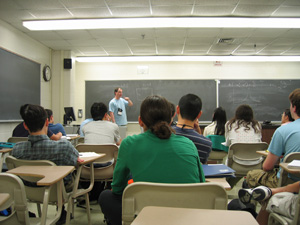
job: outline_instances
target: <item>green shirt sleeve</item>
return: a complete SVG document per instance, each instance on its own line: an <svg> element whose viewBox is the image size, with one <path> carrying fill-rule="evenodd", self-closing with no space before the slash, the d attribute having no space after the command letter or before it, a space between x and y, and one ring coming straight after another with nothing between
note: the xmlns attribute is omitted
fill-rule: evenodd
<svg viewBox="0 0 300 225"><path fill-rule="evenodd" d="M127 185L128 183L130 173L129 169L127 165L127 155L126 148L123 147L126 145L125 140L123 140L120 146L118 153L117 163L116 164L113 175L112 190L113 193L116 194L122 195L123 191Z"/></svg>

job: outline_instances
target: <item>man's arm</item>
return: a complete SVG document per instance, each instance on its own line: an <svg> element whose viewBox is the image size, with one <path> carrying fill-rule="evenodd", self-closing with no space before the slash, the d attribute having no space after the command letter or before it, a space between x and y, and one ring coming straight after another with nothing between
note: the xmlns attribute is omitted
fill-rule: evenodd
<svg viewBox="0 0 300 225"><path fill-rule="evenodd" d="M56 134L54 134L49 138L52 140L56 141L61 139L62 135L62 133L60 132Z"/></svg>
<svg viewBox="0 0 300 225"><path fill-rule="evenodd" d="M278 156L270 152L269 152L267 157L263 164L263 170L265 171L269 171L273 170L276 163L278 162L279 158Z"/></svg>
<svg viewBox="0 0 300 225"><path fill-rule="evenodd" d="M128 101L128 106L132 106L133 104L133 103L130 99L129 97L124 97L125 100Z"/></svg>
<svg viewBox="0 0 300 225"><path fill-rule="evenodd" d="M198 118L196 121L195 119L194 126L194 130L200 134L202 134L199 124Z"/></svg>
<svg viewBox="0 0 300 225"><path fill-rule="evenodd" d="M115 123L115 119L114 114L113 112L110 112L110 116L113 123Z"/></svg>

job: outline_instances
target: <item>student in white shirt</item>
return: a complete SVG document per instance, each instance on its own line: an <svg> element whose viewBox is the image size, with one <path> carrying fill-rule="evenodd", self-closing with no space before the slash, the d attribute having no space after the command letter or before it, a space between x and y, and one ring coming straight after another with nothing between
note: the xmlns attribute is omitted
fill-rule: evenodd
<svg viewBox="0 0 300 225"><path fill-rule="evenodd" d="M204 136L213 135L224 135L225 133L225 125L227 120L226 111L221 107L219 107L214 110L213 118L212 119L212 123L205 127L204 130L203 134Z"/></svg>
<svg viewBox="0 0 300 225"><path fill-rule="evenodd" d="M225 131L226 145L229 146L234 143L254 143L261 142L262 135L261 134L261 130L262 130L261 126L258 122L258 121L254 119L253 111L251 107L248 105L241 105L236 109L235 116L226 123L225 127Z"/></svg>

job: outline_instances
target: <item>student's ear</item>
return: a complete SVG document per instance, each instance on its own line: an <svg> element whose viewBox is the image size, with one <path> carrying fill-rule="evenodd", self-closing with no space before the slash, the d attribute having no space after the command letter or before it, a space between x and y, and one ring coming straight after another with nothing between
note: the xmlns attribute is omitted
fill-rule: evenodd
<svg viewBox="0 0 300 225"><path fill-rule="evenodd" d="M181 114L180 113L180 109L178 105L177 104L176 111L177 115Z"/></svg>
<svg viewBox="0 0 300 225"><path fill-rule="evenodd" d="M202 114L202 111L200 111L197 117L198 120L201 116Z"/></svg>
<svg viewBox="0 0 300 225"><path fill-rule="evenodd" d="M29 129L25 123L24 121L23 124L23 125L26 130L29 131Z"/></svg>
<svg viewBox="0 0 300 225"><path fill-rule="evenodd" d="M49 123L48 117L45 122L45 126L48 127Z"/></svg>
<svg viewBox="0 0 300 225"><path fill-rule="evenodd" d="M144 128L145 125L141 119L140 115L138 118L139 125Z"/></svg>

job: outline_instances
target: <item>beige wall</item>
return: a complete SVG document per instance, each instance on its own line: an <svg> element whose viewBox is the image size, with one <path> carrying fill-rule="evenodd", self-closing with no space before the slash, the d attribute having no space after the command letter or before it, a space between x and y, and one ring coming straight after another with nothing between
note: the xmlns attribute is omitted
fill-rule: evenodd
<svg viewBox="0 0 300 225"><path fill-rule="evenodd" d="M38 42L32 39L23 33L15 29L9 25L4 22L0 20L0 47L34 61L41 64L41 105L47 108L51 108L51 82L45 82L42 78L42 69L45 64L51 65L51 50ZM7 141L8 137L10 137L13 129L18 123L12 123L0 122L0 141Z"/></svg>

